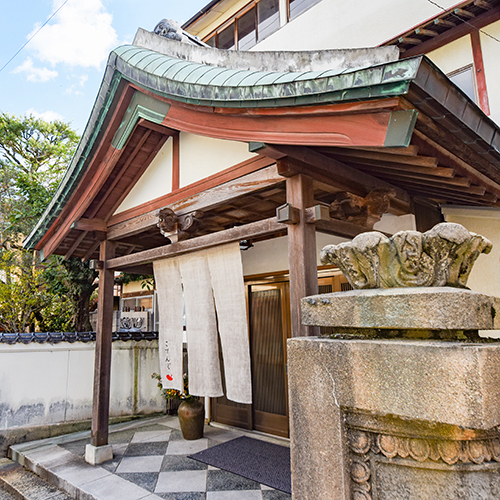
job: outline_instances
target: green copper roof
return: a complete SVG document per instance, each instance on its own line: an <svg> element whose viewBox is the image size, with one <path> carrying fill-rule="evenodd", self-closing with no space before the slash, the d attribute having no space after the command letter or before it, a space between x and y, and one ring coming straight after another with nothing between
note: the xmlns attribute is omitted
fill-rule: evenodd
<svg viewBox="0 0 500 500"><path fill-rule="evenodd" d="M328 103L385 97L404 94L415 76L420 64L420 58L407 59L372 67L347 72L323 71L290 72L286 73L233 69L210 66L180 59L139 47L128 45L117 48L112 54L110 59L123 77L171 99L192 104L222 107L273 107Z"/></svg>

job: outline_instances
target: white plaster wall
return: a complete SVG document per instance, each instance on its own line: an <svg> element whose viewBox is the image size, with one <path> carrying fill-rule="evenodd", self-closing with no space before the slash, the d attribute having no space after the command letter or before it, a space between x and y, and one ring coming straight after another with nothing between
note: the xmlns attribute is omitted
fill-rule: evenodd
<svg viewBox="0 0 500 500"><path fill-rule="evenodd" d="M0 344L0 430L18 427L26 427L90 419L92 411L94 356L94 343L32 344ZM112 360L110 416L118 416L157 412L165 410L165 402L161 397L151 374L159 371L157 342L151 341L131 342L113 342Z"/></svg>
<svg viewBox="0 0 500 500"><path fill-rule="evenodd" d="M405 230L416 230L416 222L414 214L410 214L399 216L387 213L382 216L381 220L374 225L374 230L392 234Z"/></svg>
<svg viewBox="0 0 500 500"><path fill-rule="evenodd" d="M257 155L248 151L248 143L209 138L188 133L180 133L180 187L184 187L210 176L243 161Z"/></svg>
<svg viewBox="0 0 500 500"><path fill-rule="evenodd" d="M483 33L480 33L481 47L482 47L484 68L490 108L490 117L498 124L500 124L500 43L493 39ZM500 21L498 21L482 29L482 30L500 41Z"/></svg>
<svg viewBox="0 0 500 500"><path fill-rule="evenodd" d="M254 247L242 252L242 256L243 272L245 276L250 276L258 274L286 271L289 269L288 258L287 236L281 237L254 243ZM322 248L329 244L337 244L348 240L344 238L325 234L317 232L316 237L317 261L318 266L321 265L319 258L319 254Z"/></svg>
<svg viewBox="0 0 500 500"><path fill-rule="evenodd" d="M473 63L473 55L470 35L466 35L440 48L426 54L443 72L447 74L451 72Z"/></svg>
<svg viewBox="0 0 500 500"><path fill-rule="evenodd" d="M461 224L469 230L488 238L494 246L488 255L483 254L479 256L471 272L467 285L472 290L498 297L500 297L500 209L486 208L475 208L443 207L442 211L446 221L453 222ZM500 330L495 330L491 331L482 331L480 335L497 338L500 338Z"/></svg>
<svg viewBox="0 0 500 500"><path fill-rule="evenodd" d="M180 188L185 187L257 155L248 151L248 143L215 139L188 133L180 133ZM170 193L172 189L172 139L169 139L156 156L150 165L115 212L117 214Z"/></svg>
<svg viewBox="0 0 500 500"><path fill-rule="evenodd" d="M443 11L426 0L415 0L411 1L393 0L380 1L366 0L343 2L336 0L322 0L263 41L256 45L252 50L307 50L368 47L376 46ZM443 0L438 3L445 9L457 4L456 0Z"/></svg>
<svg viewBox="0 0 500 500"><path fill-rule="evenodd" d="M468 286L473 290L500 297L500 209L478 208L447 208L443 207L442 212L447 222L453 222L461 224L469 230L488 238L493 244L492 250L488 255L482 254L475 263L468 281Z"/></svg>
<svg viewBox="0 0 500 500"><path fill-rule="evenodd" d="M162 196L172 191L172 149L173 139L170 137L160 150L144 173L115 212L119 213L147 202L151 200Z"/></svg>

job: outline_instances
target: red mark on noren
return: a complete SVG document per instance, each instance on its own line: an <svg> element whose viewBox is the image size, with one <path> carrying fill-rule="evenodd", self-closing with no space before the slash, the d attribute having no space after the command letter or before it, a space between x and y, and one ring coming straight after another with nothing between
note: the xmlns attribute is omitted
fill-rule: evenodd
<svg viewBox="0 0 500 500"><path fill-rule="evenodd" d="M166 378L170 381L174 380L172 379L174 378L170 375L166 375Z"/></svg>

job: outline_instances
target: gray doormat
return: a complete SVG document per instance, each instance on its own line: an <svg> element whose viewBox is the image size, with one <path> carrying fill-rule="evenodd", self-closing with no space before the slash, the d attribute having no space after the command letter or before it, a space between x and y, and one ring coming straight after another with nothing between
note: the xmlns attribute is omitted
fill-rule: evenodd
<svg viewBox="0 0 500 500"><path fill-rule="evenodd" d="M196 460L247 478L281 491L291 494L290 450L286 447L247 437L242 437L214 446L188 457Z"/></svg>

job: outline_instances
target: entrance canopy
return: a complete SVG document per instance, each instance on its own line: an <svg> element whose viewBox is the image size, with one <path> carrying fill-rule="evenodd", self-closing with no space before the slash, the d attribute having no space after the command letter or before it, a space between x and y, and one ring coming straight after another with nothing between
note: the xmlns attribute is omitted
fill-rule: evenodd
<svg viewBox="0 0 500 500"><path fill-rule="evenodd" d="M203 220L183 244L189 252L191 235L202 238L221 231L219 243L249 236L257 238L286 232L286 225L275 221L276 208L286 202L285 179L301 173L312 178L313 201L329 204L343 191L363 197L376 188L389 189L393 194L389 211L395 214L411 213L415 202L431 208L445 203L497 207L500 194L500 129L456 86L424 56L394 60L394 49L386 54L361 52L349 58L345 51L338 51L344 66L326 70L322 52L289 55L285 53L254 53L253 59L261 58L261 68L250 67L248 54L187 46L143 31L141 45L122 45L111 53L99 94L81 142L55 197L24 245L40 251L45 258L54 253L86 259L97 258L99 243L106 239L117 243L112 268L129 270L168 254L168 250L156 251L167 242L157 227L159 209L171 209L181 218L203 209ZM258 156L192 185L176 189L133 210L115 212L170 136L176 138L182 132L246 143ZM349 222L317 220L317 229L350 237L366 229ZM315 57L321 69L300 70L301 59L306 68ZM265 68L275 60L280 72Z"/></svg>

